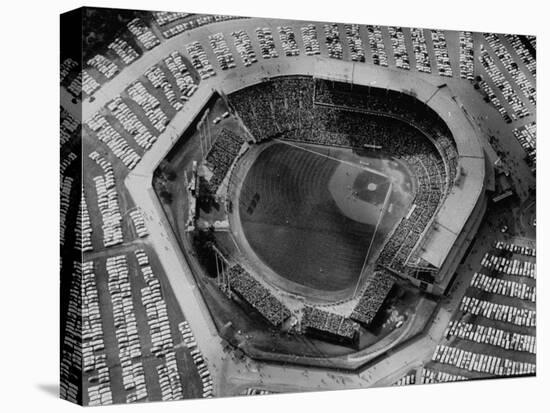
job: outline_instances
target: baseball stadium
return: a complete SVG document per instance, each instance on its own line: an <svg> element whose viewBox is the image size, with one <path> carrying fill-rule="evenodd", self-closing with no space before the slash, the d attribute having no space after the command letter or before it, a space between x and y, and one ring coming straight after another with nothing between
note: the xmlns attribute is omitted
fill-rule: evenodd
<svg viewBox="0 0 550 413"><path fill-rule="evenodd" d="M223 85L208 96L189 129L158 167L153 185L159 192L179 186L188 189L172 199L168 210L183 250L199 257L194 273L200 286L209 277L220 291L204 294L211 313L224 315L226 305L236 317L221 316L218 325L226 340L253 354L261 353L277 361L292 355L309 365L325 358L338 368L358 369L362 363L351 363L344 357L354 352L371 353L374 348L388 349L411 337L430 316L415 317L418 308L433 309L433 296L442 295L464 253L464 239L474 236L485 208L484 187L485 159L474 128L444 85L433 85L409 76L353 65L354 78L348 78L349 65L317 57L306 64L288 65L288 73L241 81L237 87ZM179 161L194 145L200 148L199 158ZM231 120L223 126L205 125L207 117ZM235 331L254 331L252 339L240 340ZM271 339L272 330L286 333L276 346ZM170 172L184 181L166 179ZM253 326L254 322L265 326L265 331ZM430 243L437 243L437 250L426 247ZM459 196L461 209L453 207ZM375 87L361 79L375 80Z"/></svg>
<svg viewBox="0 0 550 413"><path fill-rule="evenodd" d="M179 13L86 8L66 14L77 22L64 28L84 27L82 62L62 47L72 36L62 35L61 75L62 199L62 319L62 397L87 405L429 383L507 376L526 376L535 374L535 307L536 40L533 36ZM82 320L70 309L82 305ZM69 378L82 375L83 381L74 384ZM80 353L82 364L70 362ZM82 336L74 332L81 322Z"/></svg>

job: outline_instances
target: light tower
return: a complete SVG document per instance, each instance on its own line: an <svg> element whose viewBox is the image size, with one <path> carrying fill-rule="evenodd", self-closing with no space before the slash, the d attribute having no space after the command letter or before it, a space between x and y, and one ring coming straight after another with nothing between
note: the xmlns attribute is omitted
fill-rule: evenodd
<svg viewBox="0 0 550 413"><path fill-rule="evenodd" d="M197 124L196 129L199 134L199 140L201 152L201 159L204 161L212 145L212 139L210 134L210 130L208 122L208 116L211 109L206 109L203 115Z"/></svg>

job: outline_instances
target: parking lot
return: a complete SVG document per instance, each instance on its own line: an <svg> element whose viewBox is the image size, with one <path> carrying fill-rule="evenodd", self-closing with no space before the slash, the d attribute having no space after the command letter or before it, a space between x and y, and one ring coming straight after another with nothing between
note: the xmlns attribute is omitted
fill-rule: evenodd
<svg viewBox="0 0 550 413"><path fill-rule="evenodd" d="M184 319L170 289L165 284L163 275L156 269L152 274L150 268L161 268L150 248L146 246L133 252L94 260L93 266L101 316L102 340L104 344L105 364L110 374L108 384L114 403L177 398L201 397L203 394L202 383L190 350L185 346L178 326ZM85 373L85 388L94 387L97 380L97 369Z"/></svg>
<svg viewBox="0 0 550 413"><path fill-rule="evenodd" d="M433 355L428 367L435 371L432 375L440 374L460 377L481 378L496 375L502 376L531 374L535 372L536 350L536 328L535 287L536 269L534 249L524 244L504 241L494 241L483 255L472 276L466 293L461 300L458 310L446 329L443 339ZM434 382L440 379L434 376L429 382Z"/></svg>

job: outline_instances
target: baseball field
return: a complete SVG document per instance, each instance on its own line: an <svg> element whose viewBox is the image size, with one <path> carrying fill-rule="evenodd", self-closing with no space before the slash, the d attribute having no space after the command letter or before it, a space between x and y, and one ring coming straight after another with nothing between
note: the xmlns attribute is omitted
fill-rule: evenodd
<svg viewBox="0 0 550 413"><path fill-rule="evenodd" d="M290 291L294 290L290 285L296 285L323 292L340 291L354 288L358 281L363 267L369 259L381 246L388 232L402 215L410 200L413 186L410 181L410 177L401 165L379 155L358 154L350 149L331 148L280 141L269 146L260 152L244 178L238 197L240 220L243 234L255 255L277 275L279 286Z"/></svg>

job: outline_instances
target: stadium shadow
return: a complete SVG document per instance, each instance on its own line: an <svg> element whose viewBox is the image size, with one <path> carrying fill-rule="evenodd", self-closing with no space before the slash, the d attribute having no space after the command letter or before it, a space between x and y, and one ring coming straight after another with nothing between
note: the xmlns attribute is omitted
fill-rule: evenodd
<svg viewBox="0 0 550 413"><path fill-rule="evenodd" d="M36 386L39 390L48 395L52 396L56 398L59 398L59 385L56 383L52 383L44 384L46 383L41 383Z"/></svg>

